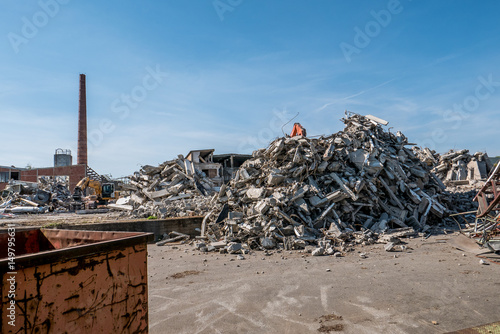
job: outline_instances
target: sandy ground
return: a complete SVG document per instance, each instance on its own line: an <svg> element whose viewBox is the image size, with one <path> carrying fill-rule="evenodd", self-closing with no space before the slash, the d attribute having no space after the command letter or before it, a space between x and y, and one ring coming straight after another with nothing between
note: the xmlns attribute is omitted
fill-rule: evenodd
<svg viewBox="0 0 500 334"><path fill-rule="evenodd" d="M453 235L442 235L423 240L419 238L408 240L406 251L385 252L382 244L361 247L343 257L315 257L299 252L275 252L267 256L261 251L245 255L245 260L238 260L236 255L213 253L200 254L190 245L162 246L150 245L148 249L150 333L336 333L443 333L500 320L500 264L481 265L475 255L455 249L446 242ZM360 252L366 253L367 258L360 258Z"/></svg>
<svg viewBox="0 0 500 334"><path fill-rule="evenodd" d="M42 227L47 225L60 224L85 224L100 223L108 221L125 221L131 218L125 217L120 217L120 212L110 212L104 213L80 214L70 213L56 213L34 214L24 214L18 215L13 218L5 218L0 220L0 228L13 223L17 224L20 226L33 226Z"/></svg>

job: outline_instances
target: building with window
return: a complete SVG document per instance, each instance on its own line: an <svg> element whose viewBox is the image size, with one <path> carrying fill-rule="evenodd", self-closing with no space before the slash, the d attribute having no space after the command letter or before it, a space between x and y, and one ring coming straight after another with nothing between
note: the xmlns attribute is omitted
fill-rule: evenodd
<svg viewBox="0 0 500 334"><path fill-rule="evenodd" d="M9 180L20 180L20 177L21 171L26 170L22 168L18 168L14 166L0 166L0 190L4 189Z"/></svg>
<svg viewBox="0 0 500 334"><path fill-rule="evenodd" d="M194 167L199 170L205 173L206 176L212 180L216 186L221 186L223 182L222 175L222 165L219 163L214 163L213 159L213 155L214 149L206 149L202 150L192 150L187 154L186 159L193 163Z"/></svg>
<svg viewBox="0 0 500 334"><path fill-rule="evenodd" d="M195 168L205 173L212 181L216 186L220 186L224 183L228 182L233 178L236 171L244 162L252 157L251 155L239 154L226 154L214 155L214 149L206 149L202 150L191 150L185 158L191 162L192 162Z"/></svg>
<svg viewBox="0 0 500 334"><path fill-rule="evenodd" d="M227 183L233 178L235 177L235 174L238 169L244 162L252 157L252 155L244 154L237 154L231 153L233 154L223 154L213 155L213 161L216 163L220 163L222 167L222 172L221 172L223 179L223 183Z"/></svg>

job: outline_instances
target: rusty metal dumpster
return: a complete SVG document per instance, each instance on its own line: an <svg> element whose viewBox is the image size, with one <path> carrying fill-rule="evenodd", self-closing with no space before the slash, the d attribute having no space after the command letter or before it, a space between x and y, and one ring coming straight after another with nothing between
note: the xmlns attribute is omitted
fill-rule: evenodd
<svg viewBox="0 0 500 334"><path fill-rule="evenodd" d="M2 278L1 292L0 333L148 333L147 242L153 239L153 234L132 232L114 232L80 231L49 229L37 229L18 231L11 230L7 233L0 233L0 274Z"/></svg>

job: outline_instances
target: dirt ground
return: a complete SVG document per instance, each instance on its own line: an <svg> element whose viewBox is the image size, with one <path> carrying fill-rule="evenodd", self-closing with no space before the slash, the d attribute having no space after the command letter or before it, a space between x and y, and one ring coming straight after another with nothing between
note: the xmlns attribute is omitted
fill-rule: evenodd
<svg viewBox="0 0 500 334"><path fill-rule="evenodd" d="M188 245L162 246L150 245L148 249L149 305L150 333L347 333L444 333L500 320L500 275L500 265L493 263L484 266L475 255L458 250L446 242L453 235L440 235L424 240L420 238L407 240L406 251L385 252L382 244L360 247L343 257L314 257L299 251L274 252L268 255L261 251L245 255L242 261L235 255L212 253L200 253ZM359 257L364 252L367 258Z"/></svg>
<svg viewBox="0 0 500 334"><path fill-rule="evenodd" d="M120 217L120 212L109 212L105 213L80 214L70 213L56 213L34 214L24 214L16 216L13 218L0 219L0 228L5 226L8 224L17 224L20 226L33 226L40 227L57 224L84 224L101 223L109 221L112 222L121 221L125 221L130 218L124 217Z"/></svg>

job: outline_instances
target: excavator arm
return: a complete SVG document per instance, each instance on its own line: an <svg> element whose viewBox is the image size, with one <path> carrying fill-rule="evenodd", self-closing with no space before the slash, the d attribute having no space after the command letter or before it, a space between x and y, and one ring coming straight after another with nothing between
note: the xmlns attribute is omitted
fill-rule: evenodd
<svg viewBox="0 0 500 334"><path fill-rule="evenodd" d="M88 177L84 177L83 179L79 181L74 189L73 194L73 200L77 201L81 201L82 198L84 194L84 192L87 187L90 180Z"/></svg>
<svg viewBox="0 0 500 334"><path fill-rule="evenodd" d="M298 136L302 136L306 137L306 129L303 127L302 127L300 123L294 123L294 125L292 131L290 135L290 137Z"/></svg>
<svg viewBox="0 0 500 334"><path fill-rule="evenodd" d="M90 179L89 177L85 177L77 183L76 187L80 188L81 190L86 189L90 181Z"/></svg>
<svg viewBox="0 0 500 334"><path fill-rule="evenodd" d="M87 188L90 188L94 190L96 196L100 199L102 195L101 183L97 181L93 180L88 177L86 177L79 181L74 190L73 197L74 201L80 201L81 199L84 195Z"/></svg>

